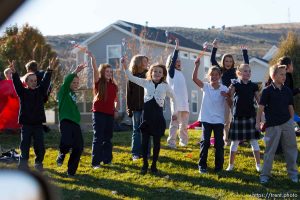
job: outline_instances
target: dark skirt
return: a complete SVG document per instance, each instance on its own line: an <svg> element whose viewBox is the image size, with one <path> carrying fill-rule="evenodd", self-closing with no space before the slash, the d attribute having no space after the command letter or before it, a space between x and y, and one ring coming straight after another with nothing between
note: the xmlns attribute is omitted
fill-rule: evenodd
<svg viewBox="0 0 300 200"><path fill-rule="evenodd" d="M243 140L258 139L260 138L260 134L258 130L255 127L256 121L255 117L248 118L244 117L234 117L232 122L231 123L229 133L229 139L232 140Z"/></svg>
<svg viewBox="0 0 300 200"><path fill-rule="evenodd" d="M144 104L144 108L141 121L142 121L141 126L140 124L140 129L143 135L144 134L148 134L154 136L163 136L166 128L166 123L163 114L163 108L161 107L157 104L155 99L154 98Z"/></svg>

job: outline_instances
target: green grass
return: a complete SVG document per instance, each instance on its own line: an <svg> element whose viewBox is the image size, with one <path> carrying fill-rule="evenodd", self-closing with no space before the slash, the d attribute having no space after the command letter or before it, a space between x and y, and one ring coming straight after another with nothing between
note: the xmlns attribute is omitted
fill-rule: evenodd
<svg viewBox="0 0 300 200"><path fill-rule="evenodd" d="M236 158L235 169L232 173L224 171L217 174L213 172L214 164L214 149L210 148L209 152L208 163L209 170L207 174L199 174L197 166L199 155L199 145L197 145L200 135L200 131L189 131L190 139L188 147L171 150L166 147L166 137L162 137L162 146L159 159L158 166L160 173L156 175L149 173L143 176L139 174L142 164L142 160L132 163L130 151L131 137L131 132L114 133L113 144L113 164L108 166L104 166L96 171L91 168L91 157L92 133L84 133L85 147L76 176L73 178L66 177L67 156L63 167L57 167L55 162L58 151L59 137L59 133L53 131L45 135L46 154L44 163L45 173L59 189L58 190L62 199L70 200L117 199L257 199L254 194L264 195L295 194L300 198L299 184L294 184L288 179L283 156L276 156L273 165L273 171L274 178L266 186L262 186L258 180L259 175L255 170L255 164L251 149L249 145L239 147L239 151ZM20 140L18 135L14 135L0 134L0 143L3 149L16 148L19 152L18 145ZM229 147L226 147L224 169L228 164ZM0 168L16 168L16 164L0 164ZM34 157L34 153L31 147L30 158L30 163L33 164ZM261 152L263 152L264 148L261 140ZM297 137L299 145L300 140Z"/></svg>

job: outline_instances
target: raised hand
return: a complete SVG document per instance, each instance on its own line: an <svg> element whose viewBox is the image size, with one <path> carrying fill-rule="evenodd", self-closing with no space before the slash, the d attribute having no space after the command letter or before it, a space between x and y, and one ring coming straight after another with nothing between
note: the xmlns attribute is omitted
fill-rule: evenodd
<svg viewBox="0 0 300 200"><path fill-rule="evenodd" d="M74 72L75 73L77 74L78 73L84 69L86 66L87 68L87 64L85 63L83 64L81 64L77 66Z"/></svg>
<svg viewBox="0 0 300 200"><path fill-rule="evenodd" d="M239 48L241 48L241 50L247 50L248 49L247 46L243 45Z"/></svg>
<svg viewBox="0 0 300 200"><path fill-rule="evenodd" d="M212 42L212 44L214 48L218 48L218 43L217 39L213 39L215 40Z"/></svg>
<svg viewBox="0 0 300 200"><path fill-rule="evenodd" d="M123 68L125 70L127 70L128 66L127 68L127 57L126 56L122 56L120 60Z"/></svg>
<svg viewBox="0 0 300 200"><path fill-rule="evenodd" d="M15 73L16 72L15 65L15 60L12 61L8 60L9 66L7 66L11 69L12 73Z"/></svg>

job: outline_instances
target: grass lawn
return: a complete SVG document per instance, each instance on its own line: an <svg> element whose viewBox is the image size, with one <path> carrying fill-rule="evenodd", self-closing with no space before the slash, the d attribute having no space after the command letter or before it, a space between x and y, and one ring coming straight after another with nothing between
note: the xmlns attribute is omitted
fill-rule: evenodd
<svg viewBox="0 0 300 200"><path fill-rule="evenodd" d="M44 163L45 171L45 175L51 178L53 184L57 186L62 200L66 200L121 199L258 199L258 197L267 198L262 195L270 195L267 197L273 197L281 195L289 195L298 196L293 199L300 199L300 184L293 183L288 179L284 160L283 156L276 156L273 165L273 173L274 177L266 186L262 186L259 182L259 174L255 170L255 164L250 145L248 144L239 147L239 151L236 157L235 170L231 172L225 172L213 173L214 163L214 149L210 148L209 152L208 163L208 174L199 174L197 165L199 157L199 145L197 145L200 135L200 131L193 131L189 131L190 139L188 147L179 147L176 150L168 149L166 145L166 137L162 137L162 145L158 164L158 168L160 172L156 175L149 173L143 176L139 174L142 164L142 160L134 162L131 159L130 149L131 139L131 132L126 132L114 133L113 144L113 163L96 170L91 169L91 160L92 132L84 133L85 147L76 176L70 179L66 174L67 156L63 167L57 167L55 162L58 151L59 137L59 133L54 131L46 134L45 137L46 153ZM0 134L0 143L3 149L15 148L19 152L18 146L20 140L18 135L14 135ZM224 169L228 164L229 147L226 147ZM0 168L16 168L16 164L0 164ZM31 147L30 158L30 162L33 166L34 156L33 150ZM260 140L261 150L261 158L263 158L264 145ZM300 138L298 137L298 145L300 142Z"/></svg>

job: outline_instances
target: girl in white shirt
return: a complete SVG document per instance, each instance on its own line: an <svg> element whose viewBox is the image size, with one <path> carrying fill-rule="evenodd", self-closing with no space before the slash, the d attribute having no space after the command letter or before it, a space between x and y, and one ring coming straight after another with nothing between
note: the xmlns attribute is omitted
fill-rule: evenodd
<svg viewBox="0 0 300 200"><path fill-rule="evenodd" d="M208 72L208 76L209 82L203 82L197 78L199 65L200 65L200 58L197 58L195 62L195 66L192 77L194 82L202 89L203 93L201 108L199 116L199 120L202 124L202 128L203 132L200 144L200 157L198 166L200 173L207 173L207 162L208 150L210 146L210 139L212 131L214 132L215 144L214 146L216 150L215 155L215 171L217 172L223 170L224 156L224 145L223 136L225 107L226 100L229 105L233 104L228 94L228 88L220 83L221 73L220 69L217 67L211 67Z"/></svg>
<svg viewBox="0 0 300 200"><path fill-rule="evenodd" d="M177 120L177 112L175 96L173 91L170 87L166 82L167 71L165 66L160 64L155 64L151 65L149 70L146 75L146 79L136 77L131 74L131 72L127 69L126 60L124 57L121 60L122 65L129 80L134 83L144 88L144 108L140 128L142 135L143 162L143 166L141 170L141 174L146 174L148 169L148 147L150 136L153 136L153 159L151 167L151 171L154 173L158 172L156 165L158 159L160 148L160 139L164 134L166 127L166 123L163 114L163 108L165 97L168 95L173 103L172 110L172 120Z"/></svg>

